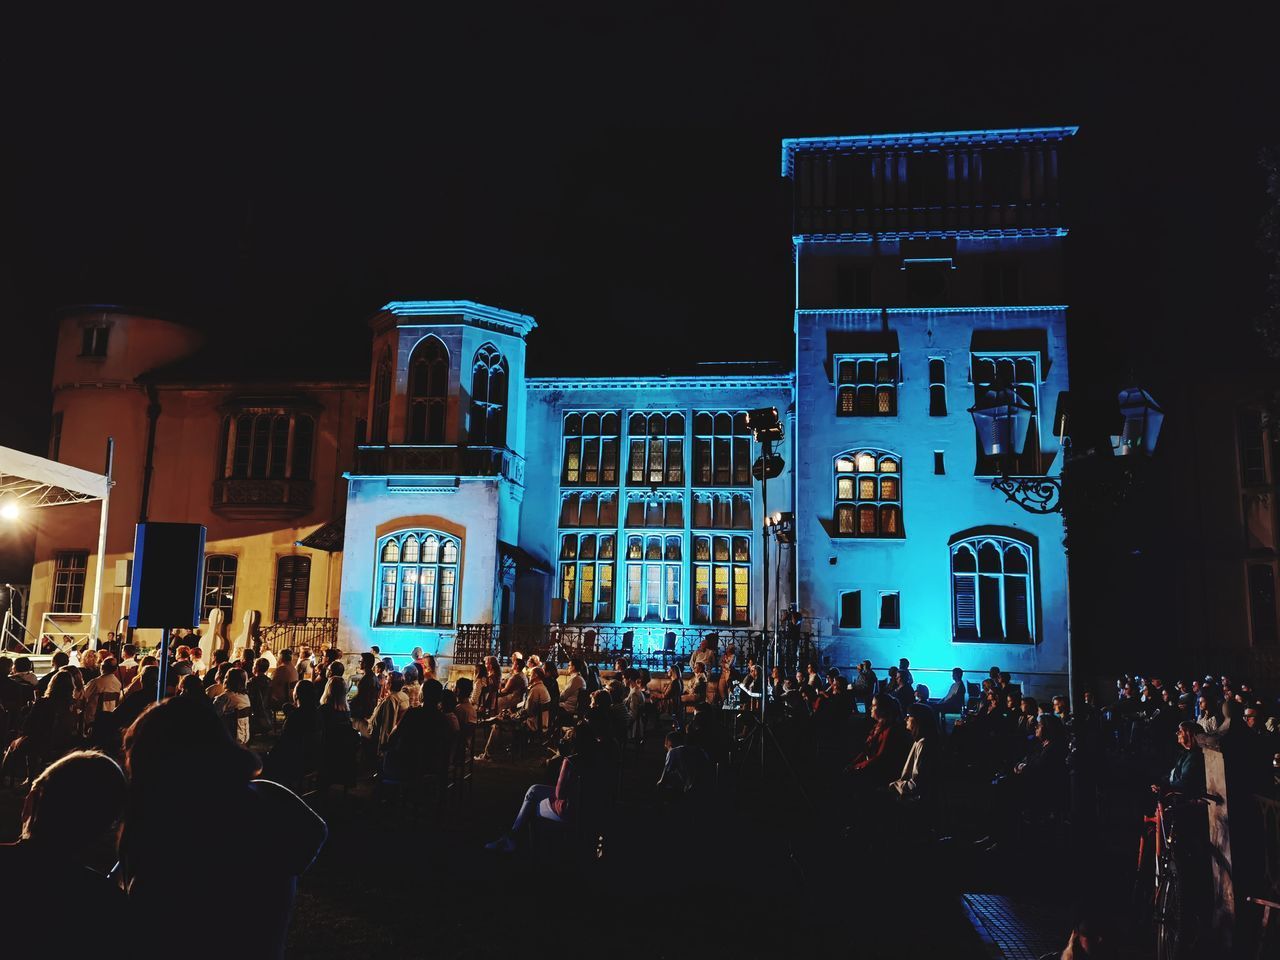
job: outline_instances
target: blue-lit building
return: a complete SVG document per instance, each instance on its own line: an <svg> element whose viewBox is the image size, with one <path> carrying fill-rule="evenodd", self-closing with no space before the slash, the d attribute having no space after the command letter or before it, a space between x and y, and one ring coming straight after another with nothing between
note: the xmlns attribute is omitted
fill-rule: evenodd
<svg viewBox="0 0 1280 960"><path fill-rule="evenodd" d="M981 670L998 663L1042 693L1065 690L1069 648L1065 554L1060 517L1028 514L990 487L1002 465L980 455L968 407L994 386L1012 388L1033 411L1027 447L1007 468L1022 475L1056 476L1062 467L1055 418L1068 383L1060 171L1073 127L784 140L782 173L793 191L795 365L705 364L682 376L546 377L526 372L526 339L539 335L534 318L468 301L390 302L371 319L372 355L367 375L340 365L299 374L271 361L242 372L190 329L116 308L86 308L61 316L51 456L96 470L105 435L116 435L122 463L143 462L147 469L117 474L108 559L127 559L135 516L204 522L210 531L202 614L217 610L230 628L205 645L231 644L257 621L275 646L336 641L345 649L472 655L481 647L535 645L552 631L643 650L686 649L708 630L735 637L759 631L793 606L822 658L842 667L866 658L881 667L907 655L919 679L938 687L954 665ZM99 590L107 610L123 604L122 585L94 584L93 527L70 513L40 530L31 593L39 629L90 634L85 597ZM772 406L782 416L784 471L764 491L750 469L760 453L745 415ZM791 536L776 537L764 523L774 513L794 514Z"/></svg>
<svg viewBox="0 0 1280 960"><path fill-rule="evenodd" d="M1042 692L1065 690L1068 659L1066 563L1060 517L1028 514L989 486L1003 466L980 453L968 408L992 387L1009 386L1035 410L1026 447L1010 468L1018 475L1055 475L1061 468L1054 416L1068 383L1059 166L1074 127L786 140L782 172L794 188L795 371L741 371L684 377L584 378L526 377L523 358L533 319L467 302L391 303L375 317L369 435L350 477L343 568L340 643L449 650L461 624L565 625L624 635L639 649L709 630L759 629L777 615L765 609L765 552L769 550L771 597L795 605L824 657L841 666L864 658L880 665L908 656L922 681L939 683L952 666L1002 665ZM777 407L786 429L784 474L770 482L768 510L795 513L794 547L764 533L765 503L749 468L759 452L745 421L747 410Z"/></svg>

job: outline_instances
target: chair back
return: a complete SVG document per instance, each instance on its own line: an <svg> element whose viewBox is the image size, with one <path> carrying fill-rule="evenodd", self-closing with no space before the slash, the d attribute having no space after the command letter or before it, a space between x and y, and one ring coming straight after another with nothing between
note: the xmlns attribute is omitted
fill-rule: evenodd
<svg viewBox="0 0 1280 960"><path fill-rule="evenodd" d="M118 704L121 696L119 691L112 691L99 694L98 710L104 712L110 712L114 710Z"/></svg>

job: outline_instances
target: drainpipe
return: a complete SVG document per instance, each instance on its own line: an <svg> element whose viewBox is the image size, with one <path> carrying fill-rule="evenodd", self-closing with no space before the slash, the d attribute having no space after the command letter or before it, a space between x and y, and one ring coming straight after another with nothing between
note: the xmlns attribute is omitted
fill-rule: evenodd
<svg viewBox="0 0 1280 960"><path fill-rule="evenodd" d="M144 472L139 510L138 523L146 523L148 518L150 487L154 469L154 453L158 419L161 412L157 390L152 384L145 387L148 399L147 414L148 422L144 466Z"/></svg>

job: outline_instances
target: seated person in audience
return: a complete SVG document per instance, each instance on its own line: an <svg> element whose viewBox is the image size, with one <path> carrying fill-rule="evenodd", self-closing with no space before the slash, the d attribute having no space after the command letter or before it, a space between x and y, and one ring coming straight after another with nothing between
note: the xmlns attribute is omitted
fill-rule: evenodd
<svg viewBox="0 0 1280 960"><path fill-rule="evenodd" d="M706 664L702 661L695 661L692 677L681 696L681 703L688 705L706 702L709 683L709 679L706 673Z"/></svg>
<svg viewBox="0 0 1280 960"><path fill-rule="evenodd" d="M129 905L117 882L86 865L91 860L97 860L104 871L115 861L115 842L110 833L124 811L127 787L124 775L117 763L102 753L82 751L69 754L48 767L32 784L23 806L20 839L14 843L0 843L0 900L4 904L65 905L74 922L38 922L29 917L11 917L4 930L3 941L7 957L68 956L87 957L110 951L110 932L131 928Z"/></svg>
<svg viewBox="0 0 1280 960"><path fill-rule="evenodd" d="M631 670L626 673L627 693L624 702L627 711L628 731L628 739L637 740L641 737L646 713L647 699L646 694L639 671Z"/></svg>
<svg viewBox="0 0 1280 960"><path fill-rule="evenodd" d="M234 668L226 672L225 686L226 690L212 699L213 708L220 718L226 723L234 738L241 745L247 745L251 737L250 716L237 716L245 709L251 709L251 703L246 691L247 685L244 669Z"/></svg>
<svg viewBox="0 0 1280 960"><path fill-rule="evenodd" d="M271 682L269 674L270 664L266 658L258 657L253 664L253 674L246 686L246 692L249 697L252 710L251 721L251 729L254 734L261 735L271 731L273 719L270 690Z"/></svg>
<svg viewBox="0 0 1280 960"><path fill-rule="evenodd" d="M528 681L524 672L524 659L522 654L516 653L512 657L511 673L501 684L499 688L496 708L498 712L515 710L525 698L528 688Z"/></svg>
<svg viewBox="0 0 1280 960"><path fill-rule="evenodd" d="M474 683L470 677L462 677L456 682L454 691L457 701L455 712L462 727L474 726L477 719L477 713L475 704L472 699Z"/></svg>
<svg viewBox="0 0 1280 960"><path fill-rule="evenodd" d="M905 729L912 742L902 769L897 779L888 784L892 794L899 800L911 800L923 798L933 785L935 767L939 764L940 758L936 756L937 722L931 711L921 704L914 704L908 708Z"/></svg>
<svg viewBox="0 0 1280 960"><path fill-rule="evenodd" d="M1206 788L1204 758L1196 736L1202 732L1194 722L1184 721L1179 724L1176 734L1176 742L1180 749L1176 759L1164 783L1153 784L1151 788L1154 793L1172 793L1181 795L1189 799L1195 799L1204 795Z"/></svg>
<svg viewBox="0 0 1280 960"><path fill-rule="evenodd" d="M669 712L673 719L675 726L679 727L682 722L682 708L684 689L681 668L674 664L668 671L669 683L665 693L654 697L655 703L661 703L661 708Z"/></svg>
<svg viewBox="0 0 1280 960"><path fill-rule="evenodd" d="M847 766L846 771L854 777L855 784L868 787L882 786L895 779L902 768L908 748L906 733L900 722L902 712L898 700L886 694L877 694L872 701L871 715L873 723L862 750Z"/></svg>
<svg viewBox="0 0 1280 960"><path fill-rule="evenodd" d="M271 678L270 691L272 705L278 707L290 702L294 685L298 682L299 678L297 671L293 664L293 652L290 648L280 651L279 659L274 673Z"/></svg>
<svg viewBox="0 0 1280 960"><path fill-rule="evenodd" d="M404 692L404 676L394 671L389 674L388 687L388 696L382 699L375 708L370 724L370 738L377 754L381 756L391 735L404 713L409 709L409 698Z"/></svg>
<svg viewBox="0 0 1280 960"><path fill-rule="evenodd" d="M385 746L382 765L383 775L394 780L411 780L423 776L443 776L448 770L453 733L447 719L440 709L444 690L438 680L430 679L423 685L422 706L406 710Z"/></svg>
<svg viewBox="0 0 1280 960"><path fill-rule="evenodd" d="M319 705L320 688L310 680L301 680L295 685L294 701L276 742L265 759L263 777L300 791L304 778L318 769L322 751Z"/></svg>
<svg viewBox="0 0 1280 960"><path fill-rule="evenodd" d="M192 674L182 678L178 685L177 696L195 698L211 706L211 702L200 677Z"/></svg>
<svg viewBox="0 0 1280 960"><path fill-rule="evenodd" d="M214 684L217 678L217 671L220 666L230 662L230 652L224 648L215 648L212 652L210 664L203 678L207 689Z"/></svg>
<svg viewBox="0 0 1280 960"><path fill-rule="evenodd" d="M255 778L259 764L253 754L234 743L223 724L205 707L177 697L151 706L128 731L126 758L130 787L120 842L129 898L140 921L145 916L147 945L165 953L181 942L185 955L225 955L227 946L220 938L201 930L193 951L191 904L221 904L231 891L251 908L235 910L236 953L257 957L282 957L298 878L314 860L327 835L325 824L301 799L280 784ZM252 831L252 841L236 842L234 855L175 855L175 810L184 824L234 824Z"/></svg>
<svg viewBox="0 0 1280 960"><path fill-rule="evenodd" d="M561 717L571 723L579 712L581 707L585 705L586 671L585 661L580 658L572 658L570 662L569 670L563 690L559 693L559 708L561 712Z"/></svg>
<svg viewBox="0 0 1280 960"><path fill-rule="evenodd" d="M100 707L105 712L112 712L117 706L122 690L117 674L117 663L113 657L108 656L102 659L101 674L86 684L81 699L83 725L86 732L91 730Z"/></svg>
<svg viewBox="0 0 1280 960"><path fill-rule="evenodd" d="M663 769L656 785L661 796L667 799L678 799L708 791L714 776L714 770L708 756L701 747L689 745L682 730L671 730L665 737L666 754Z"/></svg>
<svg viewBox="0 0 1280 960"><path fill-rule="evenodd" d="M473 702L476 707L478 716L488 716L495 712L498 694L502 684L501 668L496 657L492 656L486 656L478 672L472 695Z"/></svg>
<svg viewBox="0 0 1280 960"><path fill-rule="evenodd" d="M570 730L560 744L559 752L562 760L554 787L544 784L535 784L529 787L510 829L497 839L485 845L485 849L503 853L512 853L516 848L516 838L531 818L540 818L556 822L571 820L578 812L573 805L579 796L580 778L576 746L578 734L576 730Z"/></svg>
<svg viewBox="0 0 1280 960"><path fill-rule="evenodd" d="M445 717L454 738L460 733L461 724L456 711L458 699L454 691L445 688L441 693L440 708L441 712Z"/></svg>
<svg viewBox="0 0 1280 960"><path fill-rule="evenodd" d="M206 682L206 694L210 700L215 699L225 691L225 678L234 665L232 661L224 661L218 665L213 674L211 682Z"/></svg>
<svg viewBox="0 0 1280 960"><path fill-rule="evenodd" d="M551 719L547 709L550 702L542 672L539 668L534 670L532 679L525 699L518 711L511 719L517 723L523 723L535 734L545 733L550 727ZM504 724L494 723L483 752L473 759L486 762L493 759L493 752Z"/></svg>

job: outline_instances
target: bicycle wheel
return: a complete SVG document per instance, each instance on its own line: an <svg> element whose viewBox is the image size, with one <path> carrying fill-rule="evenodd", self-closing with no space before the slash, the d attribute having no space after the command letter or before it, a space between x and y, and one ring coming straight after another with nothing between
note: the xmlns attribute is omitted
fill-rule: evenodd
<svg viewBox="0 0 1280 960"><path fill-rule="evenodd" d="M1179 873L1174 858L1170 857L1165 865L1163 875L1156 895L1155 914L1157 960L1182 960L1182 951L1185 913Z"/></svg>

